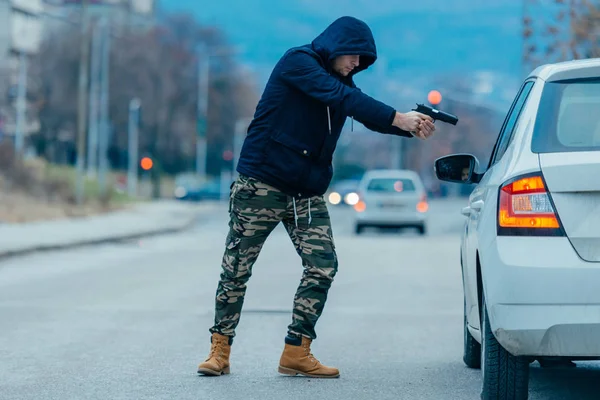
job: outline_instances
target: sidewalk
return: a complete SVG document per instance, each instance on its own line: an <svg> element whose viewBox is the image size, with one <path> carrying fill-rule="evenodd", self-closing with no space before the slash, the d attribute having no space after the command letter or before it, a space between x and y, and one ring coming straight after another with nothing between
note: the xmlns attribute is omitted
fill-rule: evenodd
<svg viewBox="0 0 600 400"><path fill-rule="evenodd" d="M87 245L105 243L159 234L169 233L183 230L194 225L201 214L217 209L218 205L214 203L191 203L166 200L142 204L130 209L90 217L19 224L0 224L0 259L12 256L23 255L34 251L52 250Z"/></svg>

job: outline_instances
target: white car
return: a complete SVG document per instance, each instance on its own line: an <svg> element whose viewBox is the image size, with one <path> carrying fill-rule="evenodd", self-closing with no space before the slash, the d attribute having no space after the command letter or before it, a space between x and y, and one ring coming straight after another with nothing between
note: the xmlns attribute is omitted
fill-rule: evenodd
<svg viewBox="0 0 600 400"><path fill-rule="evenodd" d="M464 361L469 367L482 369L482 399L524 399L528 397L529 364L537 359L541 364L553 360L574 365L573 360L600 360L600 58L547 65L535 69L523 83L506 117L487 167L480 172L477 158L467 154L455 154L435 160L435 173L440 180L476 184L462 213L467 217L460 250L464 295Z"/></svg>
<svg viewBox="0 0 600 400"><path fill-rule="evenodd" d="M355 212L355 232L359 234L368 227L405 228L415 228L422 234L426 233L427 216L428 206L426 192L422 181L416 172L409 170L372 170L365 173L358 186L358 196L359 200L354 206Z"/></svg>

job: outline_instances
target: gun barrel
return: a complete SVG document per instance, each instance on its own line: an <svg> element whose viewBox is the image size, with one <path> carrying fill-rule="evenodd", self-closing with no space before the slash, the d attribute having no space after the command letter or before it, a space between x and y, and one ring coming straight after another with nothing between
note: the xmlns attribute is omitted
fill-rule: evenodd
<svg viewBox="0 0 600 400"><path fill-rule="evenodd" d="M417 104L417 108L413 111L416 111L422 113L431 117L435 120L440 120L440 121L454 125L456 125L458 121L458 117L452 114L439 110L423 104Z"/></svg>

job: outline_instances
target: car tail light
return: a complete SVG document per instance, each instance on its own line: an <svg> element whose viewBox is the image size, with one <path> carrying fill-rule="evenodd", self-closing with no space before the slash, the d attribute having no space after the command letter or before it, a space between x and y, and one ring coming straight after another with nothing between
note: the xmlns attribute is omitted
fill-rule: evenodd
<svg viewBox="0 0 600 400"><path fill-rule="evenodd" d="M366 209L366 205L364 201L363 200L359 200L353 207L354 207L355 211L360 212L364 212Z"/></svg>
<svg viewBox="0 0 600 400"><path fill-rule="evenodd" d="M530 175L518 177L504 184L500 189L498 215L498 235L513 236L564 236L564 232L541 174Z"/></svg>
<svg viewBox="0 0 600 400"><path fill-rule="evenodd" d="M422 195L420 200L416 207L417 211L423 213L427 212L429 207L427 201L427 197L426 195Z"/></svg>

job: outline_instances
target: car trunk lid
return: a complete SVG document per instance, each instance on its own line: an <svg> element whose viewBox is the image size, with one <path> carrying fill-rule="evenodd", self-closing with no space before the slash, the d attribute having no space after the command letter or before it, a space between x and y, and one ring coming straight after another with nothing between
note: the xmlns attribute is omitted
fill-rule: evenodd
<svg viewBox="0 0 600 400"><path fill-rule="evenodd" d="M547 187L564 230L577 254L585 261L594 262L600 262L600 151L590 151L588 152L568 152L539 154L540 165Z"/></svg>

